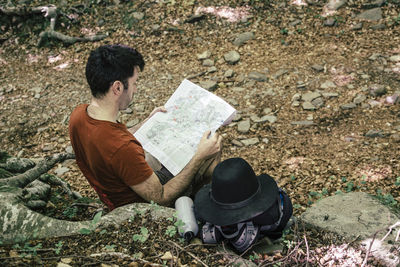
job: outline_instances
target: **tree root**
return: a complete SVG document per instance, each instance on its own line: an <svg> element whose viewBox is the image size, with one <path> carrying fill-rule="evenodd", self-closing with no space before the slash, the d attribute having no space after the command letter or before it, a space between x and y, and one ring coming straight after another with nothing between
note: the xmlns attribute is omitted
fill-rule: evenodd
<svg viewBox="0 0 400 267"><path fill-rule="evenodd" d="M49 30L51 31L46 31L42 32L39 34L40 38L38 43L37 46L39 47L48 39L52 39L59 40L68 45L71 45L77 42L93 42L101 40L107 37L107 35L98 35L79 37L72 37L53 30Z"/></svg>
<svg viewBox="0 0 400 267"><path fill-rule="evenodd" d="M63 161L67 159L74 159L76 155L68 153L63 153L61 154L57 154L52 157L45 159L41 161L33 168L21 174L11 177L3 179L0 179L0 186L4 186L22 188L36 179L42 174L48 171L57 163Z"/></svg>
<svg viewBox="0 0 400 267"><path fill-rule="evenodd" d="M66 194L74 199L78 199L82 198L81 194L75 191L73 191L70 189L70 185L58 177L53 175L47 174L42 174L39 178L39 180L48 184L56 186L61 186L63 190Z"/></svg>

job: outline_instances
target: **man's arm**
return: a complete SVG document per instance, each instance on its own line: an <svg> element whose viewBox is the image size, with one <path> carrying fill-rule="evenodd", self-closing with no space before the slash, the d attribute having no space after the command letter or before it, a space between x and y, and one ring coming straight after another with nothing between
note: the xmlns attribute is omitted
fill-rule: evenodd
<svg viewBox="0 0 400 267"><path fill-rule="evenodd" d="M159 112L167 112L167 111L164 106L159 106L161 107L156 107L150 114L146 119L132 127L127 130L133 134L149 119L156 113Z"/></svg>
<svg viewBox="0 0 400 267"><path fill-rule="evenodd" d="M204 134L198 146L198 148L194 156L180 173L164 185L162 185L154 172L150 177L141 183L130 187L144 199L148 201L152 200L158 204L168 206L186 190L193 180L194 176L204 161L205 160L215 155L220 151L222 138L218 134L214 134L212 137L208 138L210 131L204 132Z"/></svg>

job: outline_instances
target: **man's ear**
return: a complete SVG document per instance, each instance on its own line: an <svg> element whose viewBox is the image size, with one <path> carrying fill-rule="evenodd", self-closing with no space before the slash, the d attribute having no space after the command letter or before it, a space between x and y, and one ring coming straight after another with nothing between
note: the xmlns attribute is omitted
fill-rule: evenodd
<svg viewBox="0 0 400 267"><path fill-rule="evenodd" d="M123 83L117 80L116 82L115 80L111 87L111 89L114 95L119 95L123 92L124 88Z"/></svg>

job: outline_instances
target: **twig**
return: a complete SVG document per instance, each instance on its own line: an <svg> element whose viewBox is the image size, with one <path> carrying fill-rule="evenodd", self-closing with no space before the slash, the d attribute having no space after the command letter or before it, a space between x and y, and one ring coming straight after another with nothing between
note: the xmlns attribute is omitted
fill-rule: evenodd
<svg viewBox="0 0 400 267"><path fill-rule="evenodd" d="M365 267L367 263L368 257L372 247L373 242L374 243L376 236L379 231L376 231L374 235L367 251L366 254L365 258L361 266L361 267Z"/></svg>
<svg viewBox="0 0 400 267"><path fill-rule="evenodd" d="M207 73L207 71L205 71L195 74L190 75L187 77L185 78L189 80L195 78L199 77Z"/></svg>
<svg viewBox="0 0 400 267"><path fill-rule="evenodd" d="M304 234L304 239L306 247L306 253L307 251L306 255L307 259L306 257L306 266L308 266L309 260L309 248L305 232Z"/></svg>
<svg viewBox="0 0 400 267"><path fill-rule="evenodd" d="M176 243L170 240L169 242L173 244L175 246L181 250L186 252L186 253L192 257L197 261L203 265L203 266L208 267L208 265L206 264L197 257L192 253L186 250Z"/></svg>
<svg viewBox="0 0 400 267"><path fill-rule="evenodd" d="M73 207L77 206L80 207L78 206L89 207L98 209L102 207L94 205L91 204L83 203L74 203L70 206Z"/></svg>
<svg viewBox="0 0 400 267"><path fill-rule="evenodd" d="M398 226L400 226L400 221L399 221L393 225L389 227L389 231L386 234L381 240L382 241L384 241L391 232L393 229L394 228ZM400 228L397 233L395 241L399 241L398 240L400 233Z"/></svg>
<svg viewBox="0 0 400 267"><path fill-rule="evenodd" d="M129 260L133 261L137 260L143 262L152 266L163 266L163 265L155 263L150 262L146 260L140 258L136 258L124 253L118 252L104 252L100 253L95 253L90 255L90 257L100 257L109 256L113 256L117 257L121 259L129 258Z"/></svg>

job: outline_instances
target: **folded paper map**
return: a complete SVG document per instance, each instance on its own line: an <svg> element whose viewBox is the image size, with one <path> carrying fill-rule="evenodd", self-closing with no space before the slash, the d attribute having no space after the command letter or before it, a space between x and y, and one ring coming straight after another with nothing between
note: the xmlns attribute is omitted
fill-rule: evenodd
<svg viewBox="0 0 400 267"><path fill-rule="evenodd" d="M236 110L230 105L222 99L197 85L185 79L165 104L166 113L158 112L151 117L134 135L142 145L144 149L160 161L173 175L177 175L187 164L196 152L198 144L205 131L210 130L214 133L221 126L230 123L236 114Z"/></svg>

